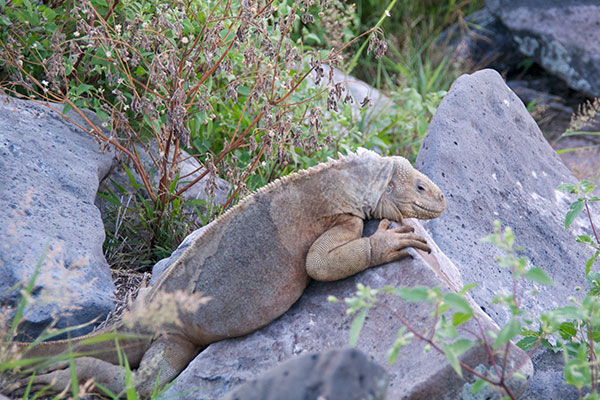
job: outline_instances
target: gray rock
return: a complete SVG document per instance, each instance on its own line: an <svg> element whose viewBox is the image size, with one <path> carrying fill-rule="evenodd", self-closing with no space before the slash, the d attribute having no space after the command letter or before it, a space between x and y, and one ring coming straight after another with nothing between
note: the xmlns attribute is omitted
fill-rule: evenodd
<svg viewBox="0 0 600 400"><path fill-rule="evenodd" d="M460 65L462 70L475 70L487 67L502 71L512 70L523 58L510 33L503 24L486 9L482 9L466 17L465 21L468 25L468 29L463 28L464 24L455 24L445 30L440 36L437 45L443 49L450 57L451 62Z"/></svg>
<svg viewBox="0 0 600 400"><path fill-rule="evenodd" d="M521 400L558 399L564 400L571 399L580 399L576 387L562 384L559 384L565 380L563 371L564 363L564 355L561 353L554 353L551 351L543 351L535 354L532 358L535 368L535 374L530 386Z"/></svg>
<svg viewBox="0 0 600 400"><path fill-rule="evenodd" d="M583 233L587 227L584 219L578 219L570 231L565 231L563 222L571 197L555 188L562 183L574 183L575 179L545 139L523 104L505 84L500 75L495 70L484 70L458 78L440 105L432 121L415 165L440 186L445 193L448 205L441 217L428 222L427 226L437 244L457 265L462 275L479 284L472 292L476 301L499 323L507 322L508 314L492 305L491 301L502 288L508 288L512 281L509 272L496 266L494 259L499 253L492 244L482 243L480 239L491 233L494 219L514 229L517 243L523 246L532 263L544 269L556 282L556 287L535 287L539 292L536 297L526 296L524 306L536 314L563 304L576 286L584 284L584 273L573 273L578 268L582 268L588 255L583 245L576 245L574 233Z"/></svg>
<svg viewBox="0 0 600 400"><path fill-rule="evenodd" d="M600 40L600 31L598 23L600 19L600 5L597 0L486 0L486 4L491 13L498 17L511 32L522 53L532 58L548 71L564 79L572 88L592 96L600 96Z"/></svg>
<svg viewBox="0 0 600 400"><path fill-rule="evenodd" d="M528 286L538 292L536 296L523 296L523 306L534 315L567 303L567 296L575 295L575 286L585 286L583 267L589 254L585 246L575 243L575 233L589 232L589 224L582 218L577 219L570 231L565 231L563 222L571 197L556 189L560 183L574 183L575 179L546 141L523 104L507 86L495 70L483 70L456 80L438 108L417 158L416 166L438 184L446 194L447 208L441 217L427 222L433 238L443 252L455 262L463 277L479 285L471 291L475 300L500 325L509 319L508 313L491 302L500 293L508 293L512 280L509 272L497 266L494 259L500 254L496 247L480 240L492 232L494 220L500 220L503 226L511 226L515 233L515 242L526 249L522 252L529 256L533 264L542 268L551 276L555 283L554 287ZM554 381L559 387L562 381ZM553 398L551 394L542 398ZM548 388L550 394L555 388Z"/></svg>
<svg viewBox="0 0 600 400"><path fill-rule="evenodd" d="M388 378L384 368L371 360L363 353L355 349L333 349L320 353L305 353L300 356L287 361L279 365L255 379L244 384L231 391L223 400L278 400L282 399L291 400L317 399L338 400L381 400L385 399L388 382Z"/></svg>
<svg viewBox="0 0 600 400"><path fill-rule="evenodd" d="M429 239L432 250L431 255L413 251L414 259L409 259L370 269L347 279L335 282L312 282L298 302L286 313L274 322L252 334L211 344L200 355L195 358L164 396L182 395L188 399L214 399L222 396L242 382L254 379L257 375L278 363L299 354L347 345L351 319L345 312L346 307L342 304L331 304L326 300L330 294L340 299L354 295L357 282L376 288L391 284L397 286L437 286L458 290L463 284L457 269ZM396 363L390 367L387 361L387 352L397 338L397 331L401 325L385 308L381 307L371 311L356 348L374 358L375 362L385 366L390 378L388 393L390 399L404 398L421 399L429 398L442 399L456 399L465 383L448 364L444 356L434 351L423 353L423 342L414 342L401 348ZM420 331L431 327L431 307L423 303L408 303L393 296L383 297L382 302L412 323ZM521 364L523 374L529 378L532 374L531 363L525 353L513 346L508 364L512 369ZM488 356L483 348L476 346L462 356L462 360L473 366L481 364L489 366ZM523 393L528 381L516 381L511 383L514 393ZM489 318L479 310L484 330L495 329ZM416 222L406 221L414 225L418 233L427 237L427 233ZM370 223L365 232L372 233L377 223ZM478 329L471 320L465 329Z"/></svg>
<svg viewBox="0 0 600 400"><path fill-rule="evenodd" d="M20 296L21 284L28 282L41 260L41 270L35 282L31 303L26 307L23 327L27 335L36 336L56 317L58 327L78 325L104 316L113 309L113 296L114 286L109 268L102 253L104 230L99 210L93 205L99 182L110 168L113 161L113 153L101 154L97 143L93 138L48 108L34 102L0 96L0 185L3 189L0 193L0 266L0 303L11 319ZM83 119L71 111L68 117L85 127ZM75 335L92 330L91 325L71 333ZM94 118L93 113L86 113L88 118Z"/></svg>

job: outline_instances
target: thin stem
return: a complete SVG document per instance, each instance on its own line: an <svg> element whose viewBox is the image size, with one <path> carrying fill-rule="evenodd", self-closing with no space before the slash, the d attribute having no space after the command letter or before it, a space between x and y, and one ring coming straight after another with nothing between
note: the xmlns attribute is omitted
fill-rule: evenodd
<svg viewBox="0 0 600 400"><path fill-rule="evenodd" d="M594 224L592 218L591 212L589 208L588 201L587 199L584 199L584 203L586 208L587 215L591 225L597 244L599 244L600 246L600 239L597 232Z"/></svg>
<svg viewBox="0 0 600 400"><path fill-rule="evenodd" d="M348 65L347 74L350 74L353 69L356 65L360 56L364 50L364 49L367 44L368 40L365 40ZM389 14L395 4L397 0L392 0L376 24L374 28L372 28L369 32L373 31L381 25L385 19Z"/></svg>
<svg viewBox="0 0 600 400"><path fill-rule="evenodd" d="M437 351L442 354L444 354L443 350L434 342L421 334L414 328L397 312L388 305L384 303L381 302L377 303L385 308L397 319L416 337L420 340L425 342ZM459 360L460 367L478 378L483 380L493 385L502 387L506 392L508 396L512 399L516 399L504 382L494 380L478 372L465 363Z"/></svg>

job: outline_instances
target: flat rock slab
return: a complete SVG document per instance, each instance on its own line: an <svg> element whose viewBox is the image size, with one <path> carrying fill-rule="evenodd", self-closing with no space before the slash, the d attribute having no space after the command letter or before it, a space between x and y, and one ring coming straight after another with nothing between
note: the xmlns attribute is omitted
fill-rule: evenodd
<svg viewBox="0 0 600 400"><path fill-rule="evenodd" d="M103 256L104 226L94 202L100 179L105 176L113 161L113 153L101 154L95 140L55 112L35 102L0 96L0 188L0 243L0 302L10 314L20 299L21 282L27 283L41 260L41 270L35 282L32 299L25 312L24 328L26 336L35 337L56 317L58 327L74 326L104 316L113 309L114 286L109 268ZM68 115L78 123L85 124L82 118L72 112ZM73 333L73 335L84 333L93 328L89 326Z"/></svg>
<svg viewBox="0 0 600 400"><path fill-rule="evenodd" d="M600 5L597 0L486 0L487 8L510 30L522 53L532 58L547 70L563 79L574 89L595 97L600 96L600 34Z"/></svg>
<svg viewBox="0 0 600 400"><path fill-rule="evenodd" d="M414 258L370 269L344 280L333 282L312 282L297 303L279 319L254 333L243 337L213 343L195 358L167 392L166 396L182 395L186 399L218 399L239 384L252 379L280 362L302 353L319 351L348 345L350 324L352 320L345 312L346 308L342 303L332 304L327 301L329 294L341 299L354 296L358 282L376 288L388 285L401 286L439 286L456 290L463 286L457 270L429 239L433 252L429 255L413 252ZM377 307L370 312L358 343L357 348L385 367L390 379L388 399L455 399L460 397L465 383L454 371L443 356L434 351L424 352L422 342L414 342L401 348L396 363L390 366L386 355L396 339L401 324L385 307ZM383 303L400 314L421 331L432 326L431 307L424 303L409 303L394 296L382 297ZM523 365L523 374L528 377L532 376L531 362L521 350L513 347L508 365ZM475 347L463 355L462 359L473 366L489 364L486 352L480 347ZM514 387L515 393L522 393L527 382L521 381ZM486 325L485 329L493 329L491 323L484 314L482 320ZM370 222L368 232L373 232L377 225ZM417 223L418 234L427 235Z"/></svg>
<svg viewBox="0 0 600 400"><path fill-rule="evenodd" d="M440 105L432 121L416 162L416 167L429 176L446 193L447 207L442 216L427 223L427 227L440 248L456 265L467 283L476 282L478 286L471 291L476 302L499 324L505 323L510 317L506 311L491 302L499 293L509 293L512 283L510 272L497 266L494 258L501 254L496 247L480 240L492 232L494 220L500 220L503 226L511 226L515 233L515 243L524 247L523 254L529 256L533 264L545 270L555 283L554 287L530 285L523 296L523 307L535 315L567 303L569 296L577 295L576 286L585 287L584 270L585 261L591 254L584 245L575 243L576 234L590 233L589 223L581 216L567 232L564 228L564 216L574 198L556 189L559 184L577 182L571 173L547 142L523 104L507 86L495 70L483 70L470 75L464 75L456 80ZM549 387L541 398L552 398L555 388ZM528 295L531 289L538 291L535 296Z"/></svg>

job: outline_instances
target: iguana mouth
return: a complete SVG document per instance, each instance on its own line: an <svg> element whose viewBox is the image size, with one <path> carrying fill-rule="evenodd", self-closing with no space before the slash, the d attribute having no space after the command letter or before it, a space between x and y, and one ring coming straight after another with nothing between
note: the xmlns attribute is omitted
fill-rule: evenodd
<svg viewBox="0 0 600 400"><path fill-rule="evenodd" d="M413 203L413 207L414 206L419 209L426 212L426 213L438 215L441 214L442 211L438 208L432 208L422 204L417 203Z"/></svg>

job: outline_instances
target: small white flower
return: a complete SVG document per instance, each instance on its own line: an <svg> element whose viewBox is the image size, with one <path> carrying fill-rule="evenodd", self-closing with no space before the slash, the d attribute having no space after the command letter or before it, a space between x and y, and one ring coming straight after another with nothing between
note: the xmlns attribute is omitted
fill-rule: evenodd
<svg viewBox="0 0 600 400"><path fill-rule="evenodd" d="M48 81L44 80L41 81L41 82L43 86L47 87L49 83Z"/></svg>
<svg viewBox="0 0 600 400"><path fill-rule="evenodd" d="M37 49L38 46L37 43L34 43L32 46L33 49Z"/></svg>
<svg viewBox="0 0 600 400"><path fill-rule="evenodd" d="M75 31L74 33L73 31L73 35L76 37L79 37L80 35L79 31Z"/></svg>
<svg viewBox="0 0 600 400"><path fill-rule="evenodd" d="M129 109L129 105L125 104L123 108L125 112L126 111Z"/></svg>
<svg viewBox="0 0 600 400"><path fill-rule="evenodd" d="M183 44L188 44L189 42L189 38L188 40L187 36L184 36L181 40Z"/></svg>
<svg viewBox="0 0 600 400"><path fill-rule="evenodd" d="M391 17L391 15L388 10L385 10L385 14L387 17Z"/></svg>
<svg viewBox="0 0 600 400"><path fill-rule="evenodd" d="M112 54L112 52L111 51L107 51L106 54L107 57L110 58Z"/></svg>

